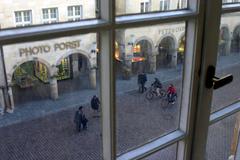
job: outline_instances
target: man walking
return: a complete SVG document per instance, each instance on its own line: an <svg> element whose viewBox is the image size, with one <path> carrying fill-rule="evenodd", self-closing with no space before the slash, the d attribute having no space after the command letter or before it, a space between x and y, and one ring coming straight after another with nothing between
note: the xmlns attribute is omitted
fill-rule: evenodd
<svg viewBox="0 0 240 160"><path fill-rule="evenodd" d="M100 102L99 98L95 95L94 95L91 100L91 107L95 112L99 112Z"/></svg>
<svg viewBox="0 0 240 160"><path fill-rule="evenodd" d="M76 129L79 133L81 131L82 125L81 127L83 118L83 113L82 108L83 108L81 105L75 113L74 122L76 125Z"/></svg>
<svg viewBox="0 0 240 160"><path fill-rule="evenodd" d="M147 80L147 77L145 73L140 73L138 76L138 82L139 88L139 92L142 93L146 90L145 84Z"/></svg>

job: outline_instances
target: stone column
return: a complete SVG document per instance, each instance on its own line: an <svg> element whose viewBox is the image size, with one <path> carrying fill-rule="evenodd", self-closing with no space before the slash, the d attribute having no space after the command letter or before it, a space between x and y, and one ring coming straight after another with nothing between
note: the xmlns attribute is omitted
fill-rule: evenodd
<svg viewBox="0 0 240 160"><path fill-rule="evenodd" d="M72 57L72 63L73 77L75 78L79 76L79 67L78 58L78 54L73 54Z"/></svg>
<svg viewBox="0 0 240 160"><path fill-rule="evenodd" d="M123 79L128 80L131 78L132 72L132 61L130 60L125 59L124 65L122 69L123 71Z"/></svg>
<svg viewBox="0 0 240 160"><path fill-rule="evenodd" d="M3 88L0 88L0 115L3 115L5 110L6 105L5 104L4 97Z"/></svg>
<svg viewBox="0 0 240 160"><path fill-rule="evenodd" d="M96 89L96 69L95 68L91 68L89 72L90 88L92 89Z"/></svg>
<svg viewBox="0 0 240 160"><path fill-rule="evenodd" d="M14 111L15 106L14 101L12 89L12 86L9 86L8 89L8 94L10 102L10 106L9 109L8 107L6 111L9 113L13 113Z"/></svg>
<svg viewBox="0 0 240 160"><path fill-rule="evenodd" d="M154 52L154 54L149 56L149 73L153 73L152 74L156 72L156 55Z"/></svg>
<svg viewBox="0 0 240 160"><path fill-rule="evenodd" d="M58 78L54 77L50 79L50 93L51 99L55 100L58 99L58 88L57 79Z"/></svg>
<svg viewBox="0 0 240 160"><path fill-rule="evenodd" d="M227 40L226 45L226 49L225 52L226 50L226 55L230 55L231 51L230 48L231 50L231 40L229 40L231 39Z"/></svg>
<svg viewBox="0 0 240 160"><path fill-rule="evenodd" d="M177 53L178 55L177 50L172 51L172 55L171 53L172 57L171 62L171 67L177 67Z"/></svg>

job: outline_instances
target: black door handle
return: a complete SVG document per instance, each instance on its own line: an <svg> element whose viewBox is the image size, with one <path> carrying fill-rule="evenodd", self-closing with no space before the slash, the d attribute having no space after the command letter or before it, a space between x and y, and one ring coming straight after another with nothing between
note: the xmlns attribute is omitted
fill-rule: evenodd
<svg viewBox="0 0 240 160"><path fill-rule="evenodd" d="M230 83L233 81L233 75L231 74L229 74L225 76L220 78L215 76L215 67L213 66L209 66L207 72L206 87L210 89L211 88L213 87L213 89L217 89Z"/></svg>

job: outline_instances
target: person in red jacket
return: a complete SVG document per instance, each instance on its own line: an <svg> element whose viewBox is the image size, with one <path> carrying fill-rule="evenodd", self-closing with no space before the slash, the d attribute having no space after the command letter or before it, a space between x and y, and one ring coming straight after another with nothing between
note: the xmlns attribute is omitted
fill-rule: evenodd
<svg viewBox="0 0 240 160"><path fill-rule="evenodd" d="M175 86L172 84L170 84L168 88L167 93L169 103L170 103L174 104L176 100L177 94Z"/></svg>

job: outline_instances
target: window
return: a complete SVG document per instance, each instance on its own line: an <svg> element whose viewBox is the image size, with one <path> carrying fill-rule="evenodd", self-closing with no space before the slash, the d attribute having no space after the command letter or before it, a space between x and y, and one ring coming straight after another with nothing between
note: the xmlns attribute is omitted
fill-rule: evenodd
<svg viewBox="0 0 240 160"><path fill-rule="evenodd" d="M182 160L225 159L238 156L239 146L236 139L232 145L232 136L238 139L240 130L239 126L240 120L239 115L230 117L240 111L238 75L234 76L234 82L230 85L218 89L224 82L233 80L230 74L239 73L239 21L240 4L224 4L220 1L191 0L186 2L186 8L182 9L180 0L166 2L162 1L162 9L168 12L159 12L159 1L142 1L116 0L116 7L112 6L112 0L100 0L100 17L96 19L87 19L83 21L58 23L36 26L0 30L0 113L4 115L0 117L0 137L1 141L0 154L4 159L26 158L59 160L70 159L110 159L118 160L139 159L175 159ZM71 21L79 14L89 17L89 9L76 8L74 4L64 5L68 12L63 13L67 19L72 17ZM16 14L16 21L29 20L28 15ZM95 94L100 98L100 102L95 100L96 107L92 101ZM219 58L224 71L217 68ZM82 109L89 121L86 126L86 120L82 113ZM219 158L220 154L213 154L214 150L225 155ZM213 147L215 141L223 146ZM218 108L211 113L212 106ZM235 148L229 152L229 146ZM64 8L61 1L59 8ZM16 132L21 138L16 139ZM80 128L85 130L78 134ZM49 18L51 14L44 14ZM10 22L5 19L4 24ZM217 104L213 102L217 97ZM220 131L226 131L223 135ZM237 128L232 131L233 126ZM20 7L20 11L25 9Z"/></svg>
<svg viewBox="0 0 240 160"><path fill-rule="evenodd" d="M68 20L70 21L74 21L82 19L83 17L82 13L83 13L82 9L82 5L78 5L80 6L69 6L68 9Z"/></svg>
<svg viewBox="0 0 240 160"><path fill-rule="evenodd" d="M58 9L56 8L45 8L47 9L42 9L43 19L43 23L54 23L58 22Z"/></svg>
<svg viewBox="0 0 240 160"><path fill-rule="evenodd" d="M170 0L160 0L160 11L163 11L171 9L170 8Z"/></svg>
<svg viewBox="0 0 240 160"><path fill-rule="evenodd" d="M29 10L27 11L16 11L15 14L15 23L17 27L22 26L28 26L32 24L32 14L31 16L32 12Z"/></svg>
<svg viewBox="0 0 240 160"><path fill-rule="evenodd" d="M148 2L141 2L140 7L141 5L140 10L141 13L148 12L150 11L150 3Z"/></svg>

